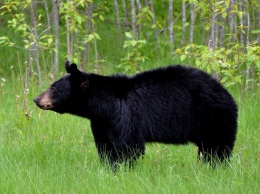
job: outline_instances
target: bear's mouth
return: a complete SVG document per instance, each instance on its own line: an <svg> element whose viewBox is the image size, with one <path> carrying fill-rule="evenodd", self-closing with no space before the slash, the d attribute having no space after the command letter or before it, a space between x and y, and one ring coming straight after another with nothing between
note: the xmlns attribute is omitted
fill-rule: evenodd
<svg viewBox="0 0 260 194"><path fill-rule="evenodd" d="M55 107L50 104L40 105L37 104L38 107L44 110L50 110L54 108Z"/></svg>

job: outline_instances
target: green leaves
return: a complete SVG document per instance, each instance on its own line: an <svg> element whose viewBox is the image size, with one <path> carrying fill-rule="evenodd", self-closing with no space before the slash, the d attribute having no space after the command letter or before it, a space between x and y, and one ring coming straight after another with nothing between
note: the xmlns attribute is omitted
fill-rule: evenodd
<svg viewBox="0 0 260 194"><path fill-rule="evenodd" d="M218 47L214 50L209 50L208 46L202 45L191 44L186 46L182 48L176 49L174 54L176 59L178 59L182 62L187 61L185 62L195 61L195 65L199 68L209 73L215 73L219 76L221 83L225 85L225 87L229 87L236 84L242 85L243 74L241 74L241 68L244 69L246 68L251 69L253 65L255 65L258 73L260 70L260 46L256 43L252 43L245 47L241 44L235 43L229 48L224 48ZM246 50L248 52L242 52Z"/></svg>
<svg viewBox="0 0 260 194"><path fill-rule="evenodd" d="M123 63L119 64L118 66L119 68L123 68L124 71L130 73L130 74L135 73L140 69L140 64L144 62L148 59L148 58L144 56L141 50L144 45L146 44L146 40L136 40L134 36L131 32L125 32L125 35L128 40L124 41L124 43L123 47L128 50L127 55L125 58L121 59Z"/></svg>
<svg viewBox="0 0 260 194"><path fill-rule="evenodd" d="M260 34L260 29L255 30L251 31L252 34Z"/></svg>
<svg viewBox="0 0 260 194"><path fill-rule="evenodd" d="M180 58L181 61L184 61L186 59L186 55L181 55Z"/></svg>
<svg viewBox="0 0 260 194"><path fill-rule="evenodd" d="M84 39L84 43L92 42L95 38L96 39L101 40L100 36L96 33L94 32L86 36L85 41Z"/></svg>

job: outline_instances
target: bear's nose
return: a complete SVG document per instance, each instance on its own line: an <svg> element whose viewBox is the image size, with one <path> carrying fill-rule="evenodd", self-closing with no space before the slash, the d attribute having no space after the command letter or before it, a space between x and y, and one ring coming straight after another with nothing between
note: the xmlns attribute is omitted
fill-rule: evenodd
<svg viewBox="0 0 260 194"><path fill-rule="evenodd" d="M37 105L38 100L37 96L36 98L33 99L33 100Z"/></svg>

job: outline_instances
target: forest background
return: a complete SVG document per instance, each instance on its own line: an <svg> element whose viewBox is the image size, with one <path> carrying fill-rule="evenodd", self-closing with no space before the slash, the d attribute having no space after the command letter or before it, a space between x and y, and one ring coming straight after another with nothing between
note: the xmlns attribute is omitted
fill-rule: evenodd
<svg viewBox="0 0 260 194"><path fill-rule="evenodd" d="M99 193L121 191L129 193L177 192L194 193L237 193L242 192L255 193L260 190L260 179L257 171L259 167L259 146L260 112L257 107L260 101L259 95L260 73L260 0L115 0L111 1L99 0L0 0L0 56L2 63L0 67L0 109L0 169L2 173L0 180L0 191L7 193L29 193L46 192L79 193L94 192ZM220 168L214 171L206 166L197 165L196 152L192 146L170 148L160 144L149 145L147 149L148 155L143 161L141 160L135 170L113 174L97 163L98 159L89 125L86 120L69 116L62 116L52 113L46 113L35 109L32 99L52 82L65 74L64 63L68 59L78 64L81 70L108 75L114 73L123 73L131 75L144 70L171 64L183 64L199 68L209 73L222 83L234 96L239 106L239 132L233 162L230 169ZM108 182L113 187L106 187Z"/></svg>

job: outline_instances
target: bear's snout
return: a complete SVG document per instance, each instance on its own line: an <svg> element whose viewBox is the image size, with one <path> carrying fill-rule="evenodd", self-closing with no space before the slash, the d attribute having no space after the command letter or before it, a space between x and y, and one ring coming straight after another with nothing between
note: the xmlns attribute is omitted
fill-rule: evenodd
<svg viewBox="0 0 260 194"><path fill-rule="evenodd" d="M34 101L38 107L44 110L49 110L53 108L52 101L47 92L45 92L43 93L37 97L33 99L35 100Z"/></svg>

